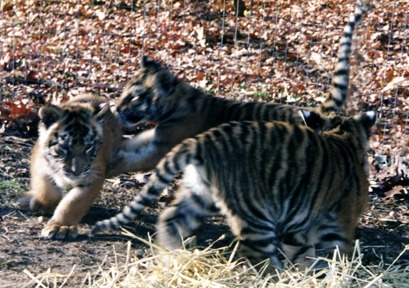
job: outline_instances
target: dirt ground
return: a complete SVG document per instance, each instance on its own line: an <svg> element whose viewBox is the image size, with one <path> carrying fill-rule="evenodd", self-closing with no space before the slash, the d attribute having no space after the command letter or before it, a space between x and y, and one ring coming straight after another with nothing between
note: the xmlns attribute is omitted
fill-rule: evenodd
<svg viewBox="0 0 409 288"><path fill-rule="evenodd" d="M10 185L1 185L0 196L0 287L15 287L30 282L30 273L35 276L41 273L49 272L68 275L75 265L75 276L71 276L67 286L76 286L83 282L86 276L95 273L103 263L107 267L121 257L114 252L126 248L127 242L131 241L138 254L143 255L145 247L139 242L118 234L98 236L91 239L86 235L91 225L97 221L113 215L136 194L147 178L148 174L125 175L118 178L107 180L100 198L92 207L80 226L80 235L76 241L56 241L46 240L39 237L43 224L48 219L21 207L21 196L28 186L29 178L29 156L34 139L25 139L12 136L0 136L1 149L0 178ZM409 243L409 215L408 210L409 198L404 186L395 186L396 193L371 192L371 200L367 212L362 219L358 232L364 264L385 265L391 264ZM127 228L137 236L147 238L147 233L153 233L156 218L162 206L167 205L168 200L165 196L153 207L146 211L140 219ZM198 233L198 243L202 245L216 240L225 232L228 237L218 245L228 245L232 238L227 227L219 217L208 222ZM397 261L398 264L409 265L409 253L405 252Z"/></svg>
<svg viewBox="0 0 409 288"><path fill-rule="evenodd" d="M115 215L119 209L128 203L147 179L149 174L126 175L119 178L107 180L101 196L83 220L80 226L80 236L74 241L59 241L47 240L40 238L40 233L44 223L49 219L31 211L25 207L22 195L28 189L29 177L29 158L34 139L25 139L11 136L7 137L0 136L1 155L0 170L0 179L11 185L4 185L0 187L0 287L18 287L30 281L28 272L35 276L48 270L52 273L69 274L75 264L75 276L71 277L67 287L73 287L81 284L88 272L94 273L104 261L107 268L120 256L113 252L126 250L127 241L132 241L132 246L137 249L137 254L144 255L144 246L139 242L118 234L106 235L99 235L91 239L87 235L91 226L97 221ZM126 228L137 236L147 238L148 233L153 234L156 220L160 207L165 205L170 201L164 196L156 206L146 211L138 221ZM230 234L228 228L218 219L214 219L213 223L207 223L202 227L198 243L205 245L208 241L213 242L224 233ZM219 245L228 245L231 237L224 241L220 241Z"/></svg>

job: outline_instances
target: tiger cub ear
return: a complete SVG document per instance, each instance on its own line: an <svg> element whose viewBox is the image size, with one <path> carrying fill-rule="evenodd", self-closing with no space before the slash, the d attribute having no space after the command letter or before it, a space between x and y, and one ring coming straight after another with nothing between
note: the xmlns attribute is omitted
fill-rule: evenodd
<svg viewBox="0 0 409 288"><path fill-rule="evenodd" d="M53 124L63 117L63 110L57 106L50 104L44 105L46 106L41 107L38 113L40 118L40 121L44 124L47 129Z"/></svg>
<svg viewBox="0 0 409 288"><path fill-rule="evenodd" d="M145 70L145 73L150 74L148 73L154 74L158 72L163 69L160 63L157 62L146 56L142 56L141 63L142 68Z"/></svg>
<svg viewBox="0 0 409 288"><path fill-rule="evenodd" d="M174 90L177 83L177 79L169 70L165 69L162 70L155 74L154 86L153 87L155 90L159 92L159 96L167 96L173 93Z"/></svg>
<svg viewBox="0 0 409 288"><path fill-rule="evenodd" d="M371 129L374 124L375 124L376 120L376 112L374 111L367 111L354 116L354 119L360 122L363 126L368 137L371 135Z"/></svg>
<svg viewBox="0 0 409 288"><path fill-rule="evenodd" d="M314 111L301 109L298 112L301 117L304 121L305 125L316 131L320 133L324 130L326 123L326 119L322 117L320 113Z"/></svg>
<svg viewBox="0 0 409 288"><path fill-rule="evenodd" d="M107 118L105 117L110 111L110 103L108 102L104 103L102 103L94 107L94 109L93 113L95 117L98 122L102 123Z"/></svg>
<svg viewBox="0 0 409 288"><path fill-rule="evenodd" d="M367 127L371 127L375 124L376 120L376 112L374 111L367 111L354 116L354 119L364 123L365 126Z"/></svg>

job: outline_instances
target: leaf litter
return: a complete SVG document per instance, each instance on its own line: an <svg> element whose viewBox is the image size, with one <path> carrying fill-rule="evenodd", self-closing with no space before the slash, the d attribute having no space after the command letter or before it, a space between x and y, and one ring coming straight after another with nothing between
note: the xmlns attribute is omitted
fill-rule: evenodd
<svg viewBox="0 0 409 288"><path fill-rule="evenodd" d="M222 234L228 235L209 249L176 251L167 255L167 260L184 258L192 262L180 261L181 268L175 264L167 274L171 277L155 284L155 275L163 273L161 255L155 245L134 240L128 244L129 236L117 235L92 241L84 237L75 242L44 241L38 237L42 224L35 214L18 206L20 194L28 187L29 154L36 135L37 110L46 103L58 103L81 93L98 93L110 99L117 99L123 85L136 72L142 53L162 62L175 74L193 85L221 96L243 101L270 101L312 107L325 97L336 56L339 38L347 17L354 7L354 1L268 2L252 1L253 7L247 6L243 17L237 17L230 1L133 1L129 3L122 1L2 1L0 9L1 40L0 47L0 141L1 147L0 180L8 185L0 185L0 244L0 268L2 272L0 287L24 282L35 287L64 287L97 285L127 286L125 281L135 281L135 286L149 278L153 286L187 285L231 287L251 280L255 287L268 287L272 283L269 277L262 278L241 262L226 262L233 250L232 237L222 219L211 219L202 233L201 245L212 243ZM404 287L407 274L409 234L408 188L408 48L407 41L408 10L405 1L372 1L374 8L365 17L354 40L348 110L377 109L379 118L371 143L371 201L359 227L360 244L359 261L345 259L349 264L336 263L326 277L313 280L288 274L286 280L275 282L280 287L302 286L307 287ZM143 175L124 175L106 183L101 199L94 205L81 226L84 234L95 221L112 216L136 194L145 181ZM146 239L147 233L154 233L154 225L158 211L170 201L167 196L158 205L150 209L134 224L128 228L141 239ZM202 274L182 274L181 270L215 259L223 264L207 264L202 267L226 265L226 276L207 275L212 268ZM131 266L137 272L134 280L126 273ZM240 275L236 283L230 282L229 274ZM111 268L114 276L107 276ZM155 267L155 274L148 267ZM331 281L328 275L335 275Z"/></svg>

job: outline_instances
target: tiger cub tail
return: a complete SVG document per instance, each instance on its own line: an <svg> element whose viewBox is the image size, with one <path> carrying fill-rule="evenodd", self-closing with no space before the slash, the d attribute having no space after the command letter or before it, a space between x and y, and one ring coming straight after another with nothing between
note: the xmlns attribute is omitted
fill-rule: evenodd
<svg viewBox="0 0 409 288"><path fill-rule="evenodd" d="M144 186L140 193L135 197L133 201L122 210L122 212L111 218L96 223L91 230L90 235L93 235L101 231L117 230L120 226L125 225L134 220L143 209L153 202L166 187L172 183L176 175L184 171L185 167L190 164L196 164L197 158L195 157L196 153L195 149L190 148L195 147L196 139L194 138L190 138L172 149L159 163L151 177L147 185Z"/></svg>
<svg viewBox="0 0 409 288"><path fill-rule="evenodd" d="M363 0L358 0L356 6L354 13L350 16L349 20L344 29L340 42L340 46L338 52L338 60L331 83L329 93L325 101L321 104L320 108L321 112L328 113L333 111L338 112L344 110L346 103L347 93L349 82L350 58L353 34L354 34L355 26L361 21L362 17L368 10Z"/></svg>

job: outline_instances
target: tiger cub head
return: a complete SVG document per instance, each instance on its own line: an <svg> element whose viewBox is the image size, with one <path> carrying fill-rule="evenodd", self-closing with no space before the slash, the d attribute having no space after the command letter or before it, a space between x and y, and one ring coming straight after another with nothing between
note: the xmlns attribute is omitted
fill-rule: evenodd
<svg viewBox="0 0 409 288"><path fill-rule="evenodd" d="M323 113L318 110L304 110L302 109L298 111L301 117L304 119L305 125L317 132L325 134L338 135L341 137L344 135L353 135L357 138L361 138L362 143L366 143L371 134L372 127L375 123L376 119L376 113L373 111L364 112L351 117L347 116L342 113L338 112Z"/></svg>
<svg viewBox="0 0 409 288"><path fill-rule="evenodd" d="M85 177L90 173L93 162L103 141L103 122L107 113L111 113L109 107L109 103L102 103L91 105L77 102L64 104L60 106L52 105L43 106L39 111L40 122L39 129L39 145L46 160L52 170L56 173L69 179L80 179Z"/></svg>
<svg viewBox="0 0 409 288"><path fill-rule="evenodd" d="M167 69L160 64L144 56L141 63L141 68L137 73L137 75L127 82L119 99L116 105L117 112L123 125L123 129L130 132L134 131L136 127L142 123L149 121L158 121L174 112L178 105L184 101L180 98L187 97L188 93L173 93L181 86L186 87L185 90L189 87L177 78ZM166 97L171 95L173 97Z"/></svg>

